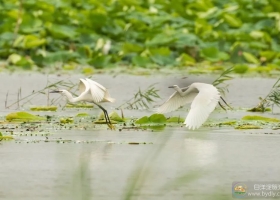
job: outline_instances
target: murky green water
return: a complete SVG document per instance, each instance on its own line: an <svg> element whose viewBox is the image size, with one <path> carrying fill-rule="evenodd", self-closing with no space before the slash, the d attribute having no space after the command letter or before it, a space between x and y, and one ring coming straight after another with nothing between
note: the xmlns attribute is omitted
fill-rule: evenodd
<svg viewBox="0 0 280 200"><path fill-rule="evenodd" d="M231 199L231 185L233 181L279 181L280 171L279 151L280 131L269 128L256 130L236 130L232 127L209 127L205 126L195 131L191 131L179 126L167 127L161 132L146 130L134 130L110 131L103 125L90 129L85 130L81 127L74 127L70 130L54 126L50 123L42 133L35 136L25 131L20 135L15 136L16 140L1 142L0 147L0 199L107 199L197 199ZM117 99L117 103L104 105L107 109L112 110L129 98L140 86L144 88L157 81L163 100L174 91L166 87L175 84L183 86L195 81L200 82L211 82L212 78L201 76L191 76L186 79L179 79L185 75L135 77L126 75L113 76L107 75L96 75L96 80L110 89L111 95ZM251 78L238 78L229 82L229 92L226 99L236 108L254 106L259 102L258 97L266 94L275 81L271 79ZM9 91L9 101L16 99L17 90L21 86L23 95L46 86L47 77L43 75L2 75L0 77L5 87L1 89L1 102L5 101L5 94ZM211 115L209 120L214 122L223 119L239 119L248 113L242 110L225 112L219 109ZM152 111L146 111L124 110L125 115L129 117L137 117L152 113ZM81 76L49 76L50 80L70 79L77 82ZM51 115L60 115L73 116L80 111L74 110L66 110ZM34 100L34 104L46 104L46 99L41 96ZM179 110L169 115L186 116L185 110ZM14 110L5 109L4 102L1 111L1 117ZM145 142L149 144L132 145L127 142ZM86 111L93 115L97 115L99 110ZM263 116L280 117L276 114L267 113Z"/></svg>

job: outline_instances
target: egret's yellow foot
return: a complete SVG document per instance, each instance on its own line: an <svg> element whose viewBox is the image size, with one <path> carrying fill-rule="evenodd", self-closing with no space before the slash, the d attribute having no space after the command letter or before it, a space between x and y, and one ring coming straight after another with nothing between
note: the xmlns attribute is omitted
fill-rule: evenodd
<svg viewBox="0 0 280 200"><path fill-rule="evenodd" d="M107 124L110 129L112 130L116 130L115 126L112 124Z"/></svg>

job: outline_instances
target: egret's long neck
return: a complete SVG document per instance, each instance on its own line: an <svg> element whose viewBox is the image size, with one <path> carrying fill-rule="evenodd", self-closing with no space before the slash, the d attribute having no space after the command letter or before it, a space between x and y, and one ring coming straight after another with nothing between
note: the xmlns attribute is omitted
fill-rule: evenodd
<svg viewBox="0 0 280 200"><path fill-rule="evenodd" d="M66 91L65 91L64 95L66 96L68 100L72 103L79 101L79 98L78 97L74 98L70 92Z"/></svg>
<svg viewBox="0 0 280 200"><path fill-rule="evenodd" d="M190 88L187 89L183 91L182 89L177 86L174 86L174 90L175 90L181 95L179 96L184 96L190 92Z"/></svg>
<svg viewBox="0 0 280 200"><path fill-rule="evenodd" d="M179 86L174 86L174 90L176 90L181 96L182 91L181 88L177 87Z"/></svg>

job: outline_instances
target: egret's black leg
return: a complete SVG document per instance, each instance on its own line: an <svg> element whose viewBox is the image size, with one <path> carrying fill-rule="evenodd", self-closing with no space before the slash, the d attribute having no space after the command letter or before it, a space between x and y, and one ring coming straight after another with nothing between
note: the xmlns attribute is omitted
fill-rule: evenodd
<svg viewBox="0 0 280 200"><path fill-rule="evenodd" d="M107 110L106 110L101 106L99 106L100 110L101 108L104 114L105 119L107 124L111 124L110 118L109 118Z"/></svg>
<svg viewBox="0 0 280 200"><path fill-rule="evenodd" d="M105 109L103 110L105 118L107 124L111 124L110 118L107 111Z"/></svg>
<svg viewBox="0 0 280 200"><path fill-rule="evenodd" d="M225 104L232 110L233 110L231 106L229 106L225 100L221 97L220 97Z"/></svg>
<svg viewBox="0 0 280 200"><path fill-rule="evenodd" d="M100 105L96 103L94 104L96 105L103 111L106 123L109 127L110 129L114 129L114 127L111 122L110 119L109 115L108 114L107 110Z"/></svg>

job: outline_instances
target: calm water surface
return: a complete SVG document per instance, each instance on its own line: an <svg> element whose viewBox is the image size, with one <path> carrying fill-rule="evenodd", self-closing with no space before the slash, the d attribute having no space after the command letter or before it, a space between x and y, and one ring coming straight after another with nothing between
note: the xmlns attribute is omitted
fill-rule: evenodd
<svg viewBox="0 0 280 200"><path fill-rule="evenodd" d="M270 129L252 130L236 130L231 127L203 127L195 131L190 131L183 127L166 127L161 133L149 130L142 131L125 130L121 131L109 131L101 127L94 130L83 130L79 129L67 130L50 130L53 134L47 139L54 140L60 138L76 141L100 141L92 143L67 143L45 142L45 136L30 137L32 136L20 137L21 140L42 140L37 143L32 143L13 141L0 143L0 184L0 199L32 199L36 200L47 199L146 199L231 199L231 185L233 181L280 181L280 161L279 156L280 144L279 131ZM95 79L110 89L111 95L117 99L116 103L103 105L111 111L130 98L140 87L144 89L152 83L156 83L162 97L158 104L164 101L173 91L167 87L171 85L187 86L193 82L211 82L215 77L191 76L186 79L179 79L185 76L179 74L166 77L158 76L149 76L143 77L127 75L96 75ZM265 96L274 83L276 79L250 78L237 78L229 82L228 102L235 108L255 106L259 101L258 96ZM9 102L13 102L16 98L18 89L21 88L23 96L46 86L47 80L51 81L69 79L76 83L81 76L67 76L21 75L10 75L0 74L1 82L6 86L1 89L1 102L5 101L7 91L9 91ZM227 118L230 120L239 119L243 116L249 114L242 110L225 112L218 109L211 116L209 120L213 121ZM125 111L125 116L136 116L150 115L152 111ZM31 102L37 105L46 103L46 97L39 97ZM5 109L4 102L1 107L1 116L13 111L13 109ZM169 115L186 116L185 110L179 110ZM153 144L130 145L126 142L145 142ZM78 111L66 111L62 113L73 117ZM264 114L263 116L280 117L276 112ZM100 111L94 109L91 114L96 115ZM53 115L61 115L59 111ZM28 110L28 105L23 108Z"/></svg>

